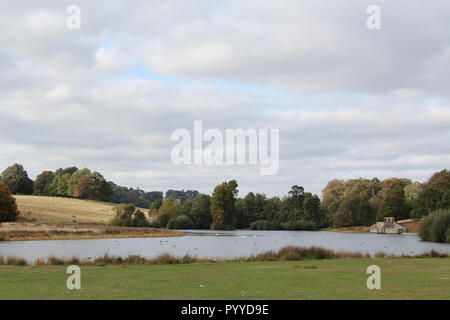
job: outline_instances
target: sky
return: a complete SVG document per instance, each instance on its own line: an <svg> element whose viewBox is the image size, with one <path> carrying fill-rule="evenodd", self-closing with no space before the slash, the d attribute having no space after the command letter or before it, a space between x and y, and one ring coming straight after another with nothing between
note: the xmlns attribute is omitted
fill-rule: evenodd
<svg viewBox="0 0 450 320"><path fill-rule="evenodd" d="M108 179L120 185L148 190L193 189L208 193L220 182L237 179L241 197L250 191L264 193L270 196L283 196L295 184L304 186L307 191L319 194L331 179L403 177L424 182L433 172L450 167L450 3L446 0L371 1L359 0L274 0L114 1L56 0L28 1L0 1L0 170L14 163L22 163L32 178L43 171L72 166L99 171ZM175 165L171 159L171 133L180 128L193 129L194 121L202 121L205 128L228 129L280 129L280 166L277 175L261 176L259 165ZM378 5L381 11L380 29L368 30L366 23L369 16L366 11L370 5ZM81 11L81 29L67 29L68 5L77 5Z"/></svg>

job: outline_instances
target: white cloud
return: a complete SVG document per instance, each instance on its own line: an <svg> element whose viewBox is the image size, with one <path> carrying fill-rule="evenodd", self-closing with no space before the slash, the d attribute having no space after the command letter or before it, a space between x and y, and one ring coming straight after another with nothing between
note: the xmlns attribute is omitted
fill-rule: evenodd
<svg viewBox="0 0 450 320"><path fill-rule="evenodd" d="M125 1L79 1L83 19L81 31L67 30L65 22L66 10L58 1L41 1L36 4L20 0L0 5L0 101L0 146L0 168L21 161L33 176L44 170L73 165L99 170L116 183L147 189L188 188L210 191L215 184L227 179L237 178L243 191L251 190L282 195L295 183L318 193L329 179L363 176L387 177L397 175L419 180L448 165L450 130L450 96L448 88L450 69L450 4L443 0L432 2L399 0L395 2L382 0L377 4L382 8L382 30L374 32L368 31L365 23L368 1L325 2L313 0L301 1L177 1L173 2L147 1L130 5ZM171 132L179 127L192 130L193 120L202 120L206 128L280 128L281 160L280 175L261 178L258 167L238 166L217 167L189 166L177 167L170 162Z"/></svg>
<svg viewBox="0 0 450 320"><path fill-rule="evenodd" d="M66 85L62 84L61 84L46 93L46 97L52 100L65 100L70 97L71 91L70 87Z"/></svg>
<svg viewBox="0 0 450 320"><path fill-rule="evenodd" d="M96 66L98 71L111 72L115 72L122 71L126 65L118 53L113 50L102 47L100 47L95 53Z"/></svg>

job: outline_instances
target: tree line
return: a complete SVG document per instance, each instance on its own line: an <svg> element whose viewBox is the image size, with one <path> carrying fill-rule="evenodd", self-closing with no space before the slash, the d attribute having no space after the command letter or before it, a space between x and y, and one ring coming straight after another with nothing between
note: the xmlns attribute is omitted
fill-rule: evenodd
<svg viewBox="0 0 450 320"><path fill-rule="evenodd" d="M227 230L236 229L283 230L315 230L328 227L369 226L388 216L399 220L411 218L420 218L438 210L450 209L450 171L444 170L434 173L428 180L422 183L404 178L392 178L381 180L377 178L367 179L363 178L343 180L331 180L322 191L322 197L307 191L301 186L294 184L284 197L267 197L265 194L250 192L242 198L238 197L238 184L235 179L216 185L211 195L203 194L193 190L182 191L168 190L163 198L163 192L156 191L148 192L118 186L111 182L107 182L100 173L74 167L42 172L33 182L21 165L16 164L3 171L0 178L13 194L19 193L54 196L67 196L79 198L107 201L126 204L117 210L115 224L120 225L128 224L178 229L216 229ZM136 207L149 208L148 213L151 219L144 218Z"/></svg>
<svg viewBox="0 0 450 320"><path fill-rule="evenodd" d="M0 181L3 181L8 187L12 194L17 194L46 196L69 197L110 202L119 204L123 203L130 204L143 208L150 208L151 204L156 201L161 201L164 197L163 192L159 191L146 192L142 190L119 186L112 182L105 179L102 174L96 171L93 172L87 168L79 169L75 166L64 168L60 168L55 171L44 171L39 174L34 181L29 178L27 172L21 164L14 164L3 171L0 175ZM198 191L192 190L167 190L165 196L178 199L183 203L194 196L198 195Z"/></svg>

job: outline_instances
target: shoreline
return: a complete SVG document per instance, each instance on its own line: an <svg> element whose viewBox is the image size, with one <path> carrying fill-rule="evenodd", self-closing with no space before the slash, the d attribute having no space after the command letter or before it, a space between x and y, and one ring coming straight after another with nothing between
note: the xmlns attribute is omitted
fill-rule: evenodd
<svg viewBox="0 0 450 320"><path fill-rule="evenodd" d="M166 229L146 228L123 227L111 226L105 224L97 223L57 224L47 224L25 223L22 222L18 223L4 223L0 228L0 242L21 241L35 241L58 240L74 240L97 239L101 239L134 238L160 238L186 236L185 232Z"/></svg>
<svg viewBox="0 0 450 320"><path fill-rule="evenodd" d="M149 234L149 233L123 234L101 234L97 235L93 234L67 235L43 235L37 236L33 235L27 236L8 236L0 242L8 242L31 241L41 241L64 240L84 240L107 239L113 239L140 238L158 238L177 237L181 237L186 235L186 233L177 231L171 232L165 232Z"/></svg>
<svg viewBox="0 0 450 320"><path fill-rule="evenodd" d="M166 253L161 254L153 258L148 258L138 255L129 255L124 257L105 254L104 256L93 258L87 258L81 259L75 256L70 258L59 258L54 256L50 256L46 258L37 258L33 261L18 257L12 256L0 256L0 266L19 266L23 267L38 266L66 266L70 265L91 266L111 266L118 265L122 266L131 265L164 265L195 264L203 263L210 264L214 264L240 262L263 262L286 261L302 261L325 260L348 259L424 259L433 258L450 259L450 254L432 250L418 254L413 255L405 254L389 254L384 252L380 252L373 254L345 251L336 251L316 246L309 247L287 246L275 251L271 250L263 252L259 254L243 257L231 258L200 258L196 256L187 254L183 256L176 256Z"/></svg>

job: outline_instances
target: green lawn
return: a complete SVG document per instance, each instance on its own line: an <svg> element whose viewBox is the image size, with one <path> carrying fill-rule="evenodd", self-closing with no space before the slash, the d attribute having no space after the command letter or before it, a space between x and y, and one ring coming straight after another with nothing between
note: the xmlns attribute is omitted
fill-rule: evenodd
<svg viewBox="0 0 450 320"><path fill-rule="evenodd" d="M425 259L390 259L348 259L268 262L245 262L202 264L143 266L124 266L82 267L81 282L82 289L70 291L66 287L66 278L65 267L53 266L28 267L0 266L0 299L450 299L450 259L429 258ZM366 268L373 264L380 266L382 273L382 290L368 290L366 286L367 277Z"/></svg>

